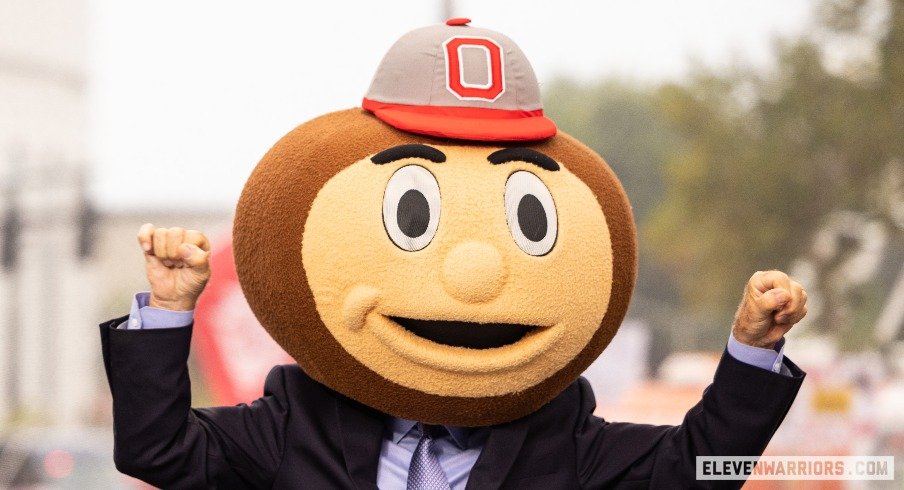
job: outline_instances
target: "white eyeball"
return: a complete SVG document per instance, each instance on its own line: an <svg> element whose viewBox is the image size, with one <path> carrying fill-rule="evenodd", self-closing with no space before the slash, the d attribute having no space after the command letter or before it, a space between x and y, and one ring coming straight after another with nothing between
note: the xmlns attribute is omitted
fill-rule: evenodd
<svg viewBox="0 0 904 490"><path fill-rule="evenodd" d="M418 165L408 165L398 169L388 181L383 200L383 221L386 232L395 245L407 251L416 251L425 248L431 241L436 233L440 215L440 195L438 183L433 175L425 168Z"/></svg>
<svg viewBox="0 0 904 490"><path fill-rule="evenodd" d="M519 171L512 174L507 180L504 199L508 225L515 242L523 252L533 256L542 256L550 252L556 242L557 234L557 217L555 205L551 194L545 184L533 173L526 171Z"/></svg>

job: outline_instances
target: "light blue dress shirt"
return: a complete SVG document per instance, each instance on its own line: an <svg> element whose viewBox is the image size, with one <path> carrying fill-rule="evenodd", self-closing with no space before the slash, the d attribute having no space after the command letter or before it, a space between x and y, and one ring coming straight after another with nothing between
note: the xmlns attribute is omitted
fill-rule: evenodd
<svg viewBox="0 0 904 490"><path fill-rule="evenodd" d="M384 435L378 464L377 483L380 489L402 489L406 487L409 465L421 435L416 421L393 418ZM434 444L440 464L444 471L453 490L464 490L470 473L480 454L489 432L489 428L471 428L447 427L448 434L436 439ZM177 328L188 326L193 320L193 311L174 311L148 307L149 292L135 294L131 307L129 319L117 328L136 329ZM790 370L783 363L784 338L773 349L759 348L740 343L731 334L727 346L728 353L737 360L764 369L790 376Z"/></svg>
<svg viewBox="0 0 904 490"><path fill-rule="evenodd" d="M479 456L489 432L489 428L473 428L447 427L448 432L444 435L434 439L434 449L452 490L462 490L466 487L471 469ZM390 489L405 488L407 482L409 465L420 438L421 434L416 421L403 419L392 418L382 442L377 477L378 488Z"/></svg>

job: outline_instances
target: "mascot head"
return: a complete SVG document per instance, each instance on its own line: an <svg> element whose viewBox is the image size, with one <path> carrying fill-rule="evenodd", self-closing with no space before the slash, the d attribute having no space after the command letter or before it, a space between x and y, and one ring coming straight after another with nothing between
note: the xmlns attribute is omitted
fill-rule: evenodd
<svg viewBox="0 0 904 490"><path fill-rule="evenodd" d="M313 379L359 402L398 417L448 425L477 426L507 422L534 412L573 382L610 342L625 314L633 287L636 263L635 231L628 201L615 175L597 153L557 129L543 113L535 74L521 51L510 39L496 32L468 26L468 19L453 19L446 24L419 29L404 35L384 57L361 108L335 112L302 124L278 141L252 172L238 204L234 228L235 262L244 293L261 324Z"/></svg>

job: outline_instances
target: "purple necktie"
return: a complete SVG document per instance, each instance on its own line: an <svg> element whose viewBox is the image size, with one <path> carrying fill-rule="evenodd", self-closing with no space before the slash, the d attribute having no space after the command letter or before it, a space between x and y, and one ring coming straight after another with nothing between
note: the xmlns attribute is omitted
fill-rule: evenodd
<svg viewBox="0 0 904 490"><path fill-rule="evenodd" d="M421 437L412 457L408 473L407 490L451 490L446 476L433 449L433 442L438 430L442 430L441 426L432 426L418 423L418 427L421 433Z"/></svg>

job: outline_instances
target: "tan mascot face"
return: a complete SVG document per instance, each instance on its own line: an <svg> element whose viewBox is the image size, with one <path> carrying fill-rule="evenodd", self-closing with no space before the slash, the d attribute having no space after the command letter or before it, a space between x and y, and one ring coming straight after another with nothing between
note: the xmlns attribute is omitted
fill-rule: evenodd
<svg viewBox="0 0 904 490"><path fill-rule="evenodd" d="M580 374L609 343L625 313L633 285L636 253L631 211L616 177L597 154L564 133L537 141L483 141L448 140L402 132L385 123L386 115L356 109L324 115L295 129L274 146L251 175L238 205L234 233L236 264L246 297L262 324L313 378L352 398L391 415L433 423L466 426L497 424L527 415L549 401ZM436 127L418 122L428 134L437 134ZM379 84L379 72L364 107ZM381 108L396 107L381 99Z"/></svg>

